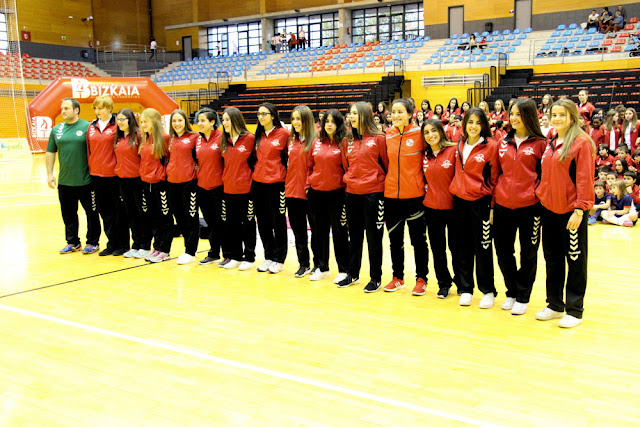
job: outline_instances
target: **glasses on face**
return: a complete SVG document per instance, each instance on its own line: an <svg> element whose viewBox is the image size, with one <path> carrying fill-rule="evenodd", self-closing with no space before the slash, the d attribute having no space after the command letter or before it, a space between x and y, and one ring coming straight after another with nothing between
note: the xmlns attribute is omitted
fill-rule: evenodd
<svg viewBox="0 0 640 427"><path fill-rule="evenodd" d="M265 112L258 112L257 115L259 117L265 117L271 115L271 113Z"/></svg>
<svg viewBox="0 0 640 427"><path fill-rule="evenodd" d="M117 121L120 122L124 122L128 121L128 118L117 118Z"/></svg>

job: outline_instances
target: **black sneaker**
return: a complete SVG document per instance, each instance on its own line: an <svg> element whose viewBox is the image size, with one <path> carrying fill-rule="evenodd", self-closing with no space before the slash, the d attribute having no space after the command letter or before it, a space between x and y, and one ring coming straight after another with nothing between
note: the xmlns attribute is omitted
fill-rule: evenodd
<svg viewBox="0 0 640 427"><path fill-rule="evenodd" d="M218 267L222 268L232 260L230 258L226 258L218 264Z"/></svg>
<svg viewBox="0 0 640 427"><path fill-rule="evenodd" d="M371 280L366 286L364 289L364 292L367 293L371 293L375 292L380 289L381 285L381 282L379 281Z"/></svg>
<svg viewBox="0 0 640 427"><path fill-rule="evenodd" d="M294 275L294 277L299 278L301 278L309 274L311 274L311 270L309 267L305 267L301 266L300 267L296 272Z"/></svg>
<svg viewBox="0 0 640 427"><path fill-rule="evenodd" d="M353 278L348 273L346 278L337 283L337 287L341 288L345 288L350 286L351 285L359 282L359 278Z"/></svg>
<svg viewBox="0 0 640 427"><path fill-rule="evenodd" d="M113 257L114 256L121 256L129 250L127 249L117 249L112 252Z"/></svg>
<svg viewBox="0 0 640 427"><path fill-rule="evenodd" d="M449 293L449 288L447 287L442 287L444 288L440 288L437 294L437 297L440 299L444 299L448 297Z"/></svg>
<svg viewBox="0 0 640 427"><path fill-rule="evenodd" d="M207 257L199 261L199 265L208 265L220 261L220 259L219 258L215 258L208 256Z"/></svg>
<svg viewBox="0 0 640 427"><path fill-rule="evenodd" d="M99 252L99 256L107 256L112 255L114 251L112 249L108 248L107 248Z"/></svg>

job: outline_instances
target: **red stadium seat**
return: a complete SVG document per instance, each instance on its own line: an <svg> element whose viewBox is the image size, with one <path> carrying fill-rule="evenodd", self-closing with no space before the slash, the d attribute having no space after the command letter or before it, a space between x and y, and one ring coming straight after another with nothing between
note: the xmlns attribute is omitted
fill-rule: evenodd
<svg viewBox="0 0 640 427"><path fill-rule="evenodd" d="M623 51L622 50L622 46L614 46L611 50L612 53L619 52Z"/></svg>

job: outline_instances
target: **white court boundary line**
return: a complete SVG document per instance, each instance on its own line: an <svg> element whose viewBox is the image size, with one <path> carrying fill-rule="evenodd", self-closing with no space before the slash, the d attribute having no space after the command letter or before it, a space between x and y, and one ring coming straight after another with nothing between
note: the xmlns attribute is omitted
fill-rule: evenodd
<svg viewBox="0 0 640 427"><path fill-rule="evenodd" d="M499 427L499 425L475 419L417 405L380 396L306 378L231 360L213 356L203 352L187 349L174 345L157 342L96 327L43 314L4 305L0 305L0 309L77 328L88 331L174 352L207 360L221 364L295 382L360 398L436 416L477 426L486 427Z"/></svg>

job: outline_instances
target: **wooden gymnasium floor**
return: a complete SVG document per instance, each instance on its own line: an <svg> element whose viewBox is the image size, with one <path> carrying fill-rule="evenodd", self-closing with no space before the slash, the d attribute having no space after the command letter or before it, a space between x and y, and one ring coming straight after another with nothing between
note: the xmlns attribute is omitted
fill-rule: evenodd
<svg viewBox="0 0 640 427"><path fill-rule="evenodd" d="M544 265L542 259L528 314L517 318L499 308L504 298L502 278L496 266L496 281L500 294L493 310L479 310L477 292L471 308L458 307L457 297L437 300L434 274L425 297L412 297L411 285L396 293L363 294L363 284L340 290L330 281L316 282L292 277L297 265L292 247L283 273L276 275L220 270L217 266L176 265L175 260L150 266L141 260L56 253L65 243L56 192L46 187L43 155L29 161L0 162L0 426L150 425L245 426L395 426L508 425L627 426L640 424L639 350L640 298L638 257L640 230L598 225L590 228L590 266L584 325L563 331L554 322L537 322L533 315L544 306ZM385 253L384 282L390 279L389 253ZM181 254L182 239L175 239L172 256ZM209 244L202 240L198 250L206 250Z"/></svg>

